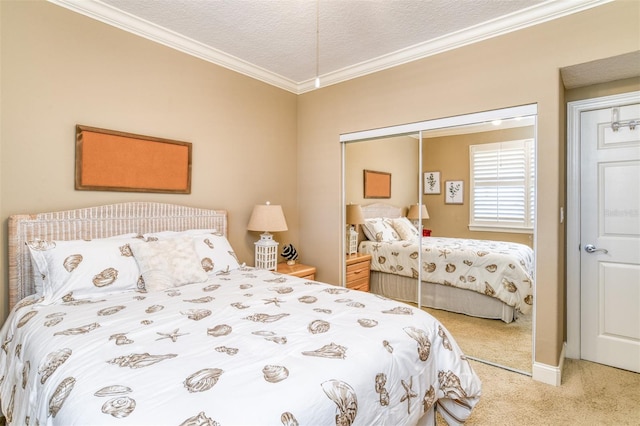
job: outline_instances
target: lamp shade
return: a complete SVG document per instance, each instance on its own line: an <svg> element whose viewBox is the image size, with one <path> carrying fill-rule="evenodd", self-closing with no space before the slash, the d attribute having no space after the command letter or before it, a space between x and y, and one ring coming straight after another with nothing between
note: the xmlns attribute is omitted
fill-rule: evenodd
<svg viewBox="0 0 640 426"><path fill-rule="evenodd" d="M420 219L420 213L421 215L421 219L429 219L429 215L425 205L423 204L415 204L411 205L407 214L407 218L409 219L416 220Z"/></svg>
<svg viewBox="0 0 640 426"><path fill-rule="evenodd" d="M268 201L266 204L254 206L247 228L249 231L272 232L278 232L287 231L288 229L281 205L271 205Z"/></svg>
<svg viewBox="0 0 640 426"><path fill-rule="evenodd" d="M358 204L350 204L346 206L346 223L352 225L361 224L365 223L361 206Z"/></svg>

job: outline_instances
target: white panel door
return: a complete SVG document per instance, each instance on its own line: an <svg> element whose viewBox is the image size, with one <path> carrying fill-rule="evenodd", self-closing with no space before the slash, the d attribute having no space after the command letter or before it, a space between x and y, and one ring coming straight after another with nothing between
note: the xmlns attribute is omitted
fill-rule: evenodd
<svg viewBox="0 0 640 426"><path fill-rule="evenodd" d="M640 104L581 112L581 231L581 358L640 373ZM623 124L616 131L612 119ZM637 121L637 127L625 125L631 120Z"/></svg>

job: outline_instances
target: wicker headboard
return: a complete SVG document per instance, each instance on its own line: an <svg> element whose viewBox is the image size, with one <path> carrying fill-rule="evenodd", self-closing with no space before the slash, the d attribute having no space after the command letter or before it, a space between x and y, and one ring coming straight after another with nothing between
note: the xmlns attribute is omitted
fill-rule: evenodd
<svg viewBox="0 0 640 426"><path fill-rule="evenodd" d="M145 233L169 230L181 231L189 229L215 229L226 236L228 232L227 215L226 210L210 210L170 204L145 202L129 202L123 203L55 212L10 216L8 224L9 286L9 308L13 307L19 300L35 292L30 254L25 243L36 238L54 240L70 240L104 238L127 233Z"/></svg>

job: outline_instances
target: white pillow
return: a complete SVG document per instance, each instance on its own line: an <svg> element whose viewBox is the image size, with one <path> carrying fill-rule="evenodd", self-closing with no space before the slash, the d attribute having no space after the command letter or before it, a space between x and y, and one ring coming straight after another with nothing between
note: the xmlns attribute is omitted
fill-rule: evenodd
<svg viewBox="0 0 640 426"><path fill-rule="evenodd" d="M396 231L391 225L390 220L385 218L374 218L372 219L366 219L363 225L363 231L369 240L380 242L387 242L398 241L399 237Z"/></svg>
<svg viewBox="0 0 640 426"><path fill-rule="evenodd" d="M405 217L398 218L391 219L391 223L394 229L395 229L401 240L409 241L419 237L419 232L409 219Z"/></svg>
<svg viewBox="0 0 640 426"><path fill-rule="evenodd" d="M208 275L202 268L194 246L194 239L188 236L154 241L140 241L131 244L131 249L142 274L146 290L151 291L163 290L188 284L207 281Z"/></svg>
<svg viewBox="0 0 640 426"><path fill-rule="evenodd" d="M234 251L226 237L215 230L198 229L177 232L173 231L167 231L151 234L145 234L146 239L157 239L159 240L181 236L190 236L195 241L195 248L201 263L202 268L210 275L214 275L219 272L233 270L240 268L238 260Z"/></svg>
<svg viewBox="0 0 640 426"><path fill-rule="evenodd" d="M42 294L46 300L58 300L71 293L73 298L101 297L105 294L137 290L140 273L137 264L132 255L129 244L135 242L135 238L129 237L121 238L113 237L104 239L64 241L60 240L35 240L27 243L31 256L35 273L41 275L41 281L35 285L42 284Z"/></svg>

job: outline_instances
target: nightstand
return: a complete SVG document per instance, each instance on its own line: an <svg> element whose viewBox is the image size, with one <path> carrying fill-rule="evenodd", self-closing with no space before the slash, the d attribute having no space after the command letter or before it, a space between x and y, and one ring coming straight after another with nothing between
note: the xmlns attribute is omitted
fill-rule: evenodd
<svg viewBox="0 0 640 426"><path fill-rule="evenodd" d="M369 254L354 253L356 254L346 255L346 287L351 289L369 292L370 276L370 265L372 256Z"/></svg>
<svg viewBox="0 0 640 426"><path fill-rule="evenodd" d="M309 280L315 280L316 268L312 266L301 264L287 265L286 261L277 264L277 272L298 277Z"/></svg>

